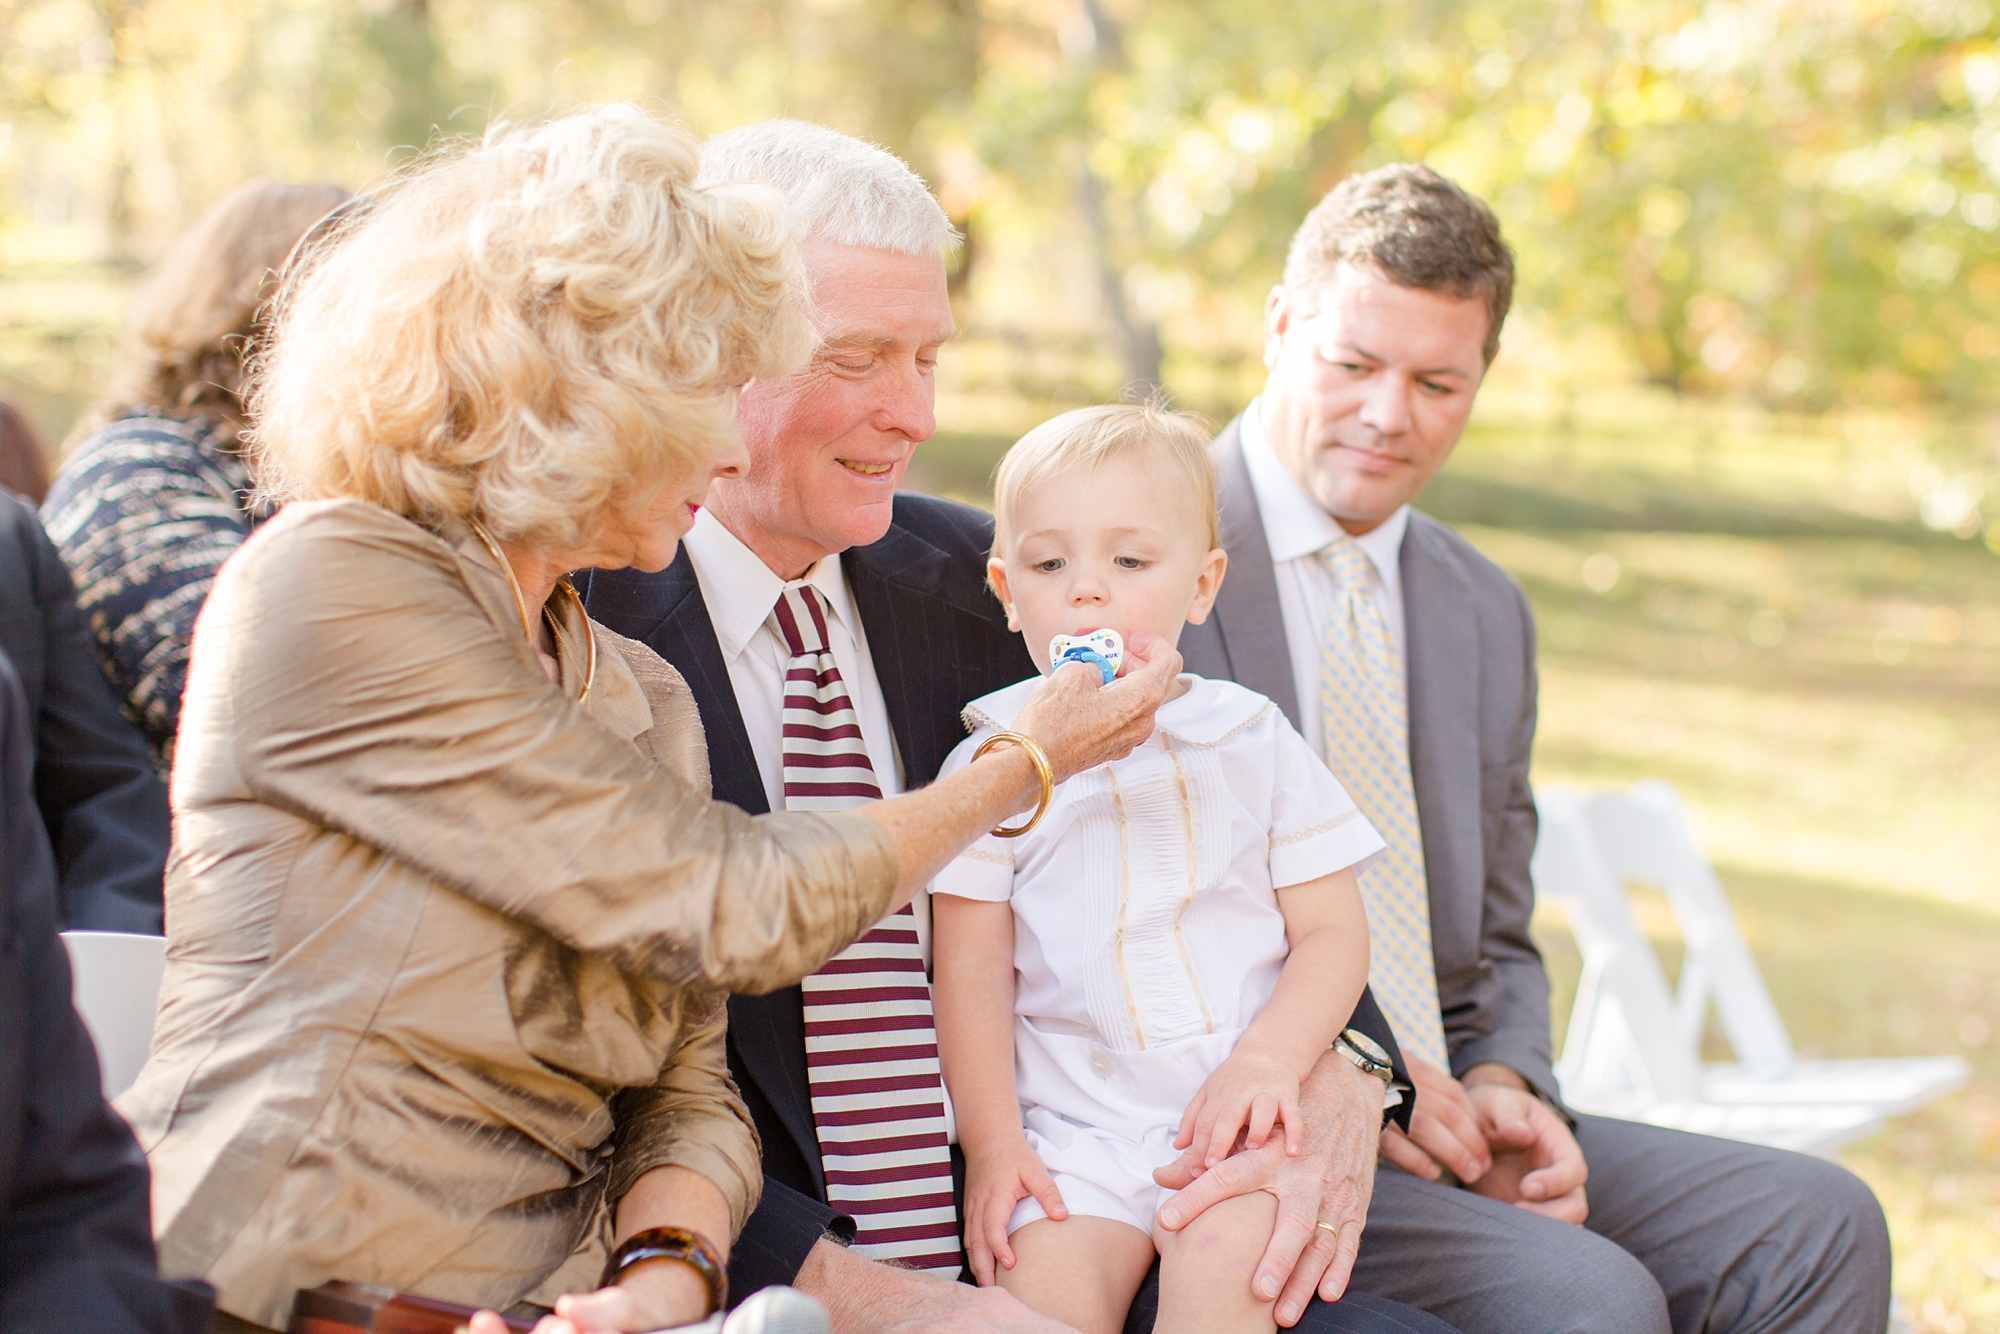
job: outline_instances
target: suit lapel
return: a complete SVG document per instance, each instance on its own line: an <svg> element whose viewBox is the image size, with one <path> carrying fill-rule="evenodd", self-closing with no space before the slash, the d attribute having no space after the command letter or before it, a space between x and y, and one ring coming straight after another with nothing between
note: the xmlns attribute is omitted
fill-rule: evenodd
<svg viewBox="0 0 2000 1334"><path fill-rule="evenodd" d="M1239 417L1226 427L1212 447L1217 467L1222 536L1229 563L1213 613L1231 679L1274 700L1297 727L1300 703L1269 546L1242 449Z"/></svg>
<svg viewBox="0 0 2000 1334"><path fill-rule="evenodd" d="M701 595L691 560L683 549L655 586L659 591L660 620L651 631L639 637L683 673L699 703L709 752L714 796L758 815L769 811L768 797L710 617Z"/></svg>
<svg viewBox="0 0 2000 1334"><path fill-rule="evenodd" d="M948 701L956 709L958 687L953 678L951 626L941 623L939 603L950 563L947 554L906 529L893 525L880 541L844 553L843 562L905 772L905 782L918 787L929 780L930 756L939 753L939 701ZM963 735L954 730L945 751Z"/></svg>
<svg viewBox="0 0 2000 1334"><path fill-rule="evenodd" d="M600 572L589 583L591 613L629 636L645 642L680 671L698 700L709 751L713 795L755 815L769 812L768 797L709 614L685 548L663 575L629 580ZM733 995L728 999L731 1056L741 1066L743 1079L772 1110L797 1147L824 1200L823 1167L811 1110L799 988L792 986L764 996Z"/></svg>
<svg viewBox="0 0 2000 1334"><path fill-rule="evenodd" d="M1443 986L1449 961L1478 958L1483 874L1480 794L1478 620L1473 589L1435 520L1413 511L1401 554L1405 622L1410 759L1426 863L1434 954Z"/></svg>

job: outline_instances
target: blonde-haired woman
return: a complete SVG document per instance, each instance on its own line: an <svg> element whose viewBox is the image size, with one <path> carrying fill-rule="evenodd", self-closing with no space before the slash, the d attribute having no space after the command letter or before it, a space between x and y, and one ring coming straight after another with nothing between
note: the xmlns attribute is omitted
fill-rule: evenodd
<svg viewBox="0 0 2000 1334"><path fill-rule="evenodd" d="M697 150L685 133L615 106L516 131L411 173L297 266L253 400L259 478L288 504L223 571L198 631L175 775L177 841L168 877L169 960L152 1060L120 1103L149 1154L163 1267L214 1284L227 1328L286 1325L297 1289L345 1278L493 1308L563 1294L550 1330L648 1330L698 1318L715 1299L706 1279L758 1197L758 1145L723 1060L724 992L788 986L869 927L968 842L1066 775L1124 753L1145 737L1177 658L1161 651L1129 682L1099 690L1080 672L1052 682L1004 745L952 781L854 813L751 816L709 800L700 722L684 682L648 649L590 624L562 572L582 566L665 566L711 478L741 468L733 393L747 378L789 370L808 349L799 260L782 207L761 189L693 189Z"/></svg>

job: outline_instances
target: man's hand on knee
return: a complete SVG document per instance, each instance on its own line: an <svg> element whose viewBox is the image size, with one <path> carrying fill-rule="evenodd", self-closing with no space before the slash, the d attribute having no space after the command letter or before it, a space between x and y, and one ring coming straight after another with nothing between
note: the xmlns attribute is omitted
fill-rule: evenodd
<svg viewBox="0 0 2000 1334"><path fill-rule="evenodd" d="M869 1260L825 1239L815 1245L793 1283L829 1309L835 1334L918 1334L925 1330L943 1334L1075 1334L1066 1326L1037 1314L1000 1288L979 1288Z"/></svg>
<svg viewBox="0 0 2000 1334"><path fill-rule="evenodd" d="M1531 1092L1519 1073L1492 1063L1468 1069L1464 1082L1406 1053L1406 1061L1418 1097L1407 1136L1393 1125L1382 1132L1381 1156L1410 1173L1436 1182L1447 1172L1477 1193L1567 1222L1581 1224L1588 1214L1584 1186L1588 1170L1581 1150L1564 1121Z"/></svg>
<svg viewBox="0 0 2000 1334"><path fill-rule="evenodd" d="M1498 1066L1481 1066L1467 1072L1466 1093L1479 1117L1481 1129L1494 1154L1492 1168L1471 1186L1479 1193L1566 1222L1582 1225L1589 1213L1584 1186L1589 1171L1581 1149L1566 1123L1546 1104L1530 1092L1517 1074Z"/></svg>
<svg viewBox="0 0 2000 1334"><path fill-rule="evenodd" d="M1380 1155L1401 1169L1428 1180L1439 1181L1448 1171L1460 1184L1478 1181L1492 1166L1491 1151L1466 1088L1447 1072L1405 1052L1405 1060L1416 1095L1408 1134L1392 1124L1381 1131Z"/></svg>
<svg viewBox="0 0 2000 1334"><path fill-rule="evenodd" d="M1280 1326L1295 1325L1315 1292L1329 1303L1342 1296L1352 1269L1373 1190L1375 1166L1374 1140L1380 1120L1383 1084L1336 1054L1322 1059L1300 1091L1306 1142L1298 1156L1288 1155L1276 1137L1257 1150L1243 1150L1204 1171L1197 1147L1153 1174L1159 1185L1182 1192L1161 1209L1158 1224L1169 1231L1180 1229L1213 1203L1261 1190L1278 1198L1277 1218L1269 1244L1252 1277L1252 1290L1261 1301L1276 1299L1273 1314Z"/></svg>

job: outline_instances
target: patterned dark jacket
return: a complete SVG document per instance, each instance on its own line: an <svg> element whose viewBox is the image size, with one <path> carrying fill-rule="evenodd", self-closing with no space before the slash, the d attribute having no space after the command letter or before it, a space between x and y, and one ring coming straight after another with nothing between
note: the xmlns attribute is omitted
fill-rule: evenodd
<svg viewBox="0 0 2000 1334"><path fill-rule="evenodd" d="M242 456L222 443L230 437L225 423L213 417L168 415L154 409L137 409L89 434L64 463L42 508L43 522L74 576L79 604L109 675L130 716L142 726L162 774L170 765L194 624L220 566L247 539L260 516L248 506L252 481Z"/></svg>

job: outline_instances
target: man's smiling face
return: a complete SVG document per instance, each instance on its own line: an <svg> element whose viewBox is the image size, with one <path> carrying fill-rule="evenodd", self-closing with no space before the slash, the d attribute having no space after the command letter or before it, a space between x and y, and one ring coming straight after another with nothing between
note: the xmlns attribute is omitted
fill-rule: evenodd
<svg viewBox="0 0 2000 1334"><path fill-rule="evenodd" d="M1466 424L1485 370L1484 348L1489 316L1482 296L1461 297L1398 285L1369 269L1343 262L1324 286L1299 298L1281 287L1273 292L1266 311L1267 359L1271 367L1261 404L1261 419L1274 453L1310 495L1351 533L1366 533L1416 497L1450 454Z"/></svg>
<svg viewBox="0 0 2000 1334"><path fill-rule="evenodd" d="M940 347L954 332L943 259L813 241L806 242L805 256L823 344L806 368L780 381L753 381L742 393L737 417L750 460L747 476L717 480L707 500L719 519L781 577L795 578L824 556L879 540L889 528L894 494L916 446L934 433L935 364Z"/></svg>

